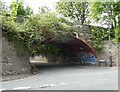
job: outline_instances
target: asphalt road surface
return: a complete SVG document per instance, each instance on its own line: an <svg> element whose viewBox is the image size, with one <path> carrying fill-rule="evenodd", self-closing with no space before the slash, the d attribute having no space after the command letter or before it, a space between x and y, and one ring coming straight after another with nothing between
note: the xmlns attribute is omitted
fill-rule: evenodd
<svg viewBox="0 0 120 92"><path fill-rule="evenodd" d="M111 67L96 67L78 66L47 66L39 68L38 73L37 75L31 76L26 78L15 80L10 81L2 82L2 89L5 90L118 90L118 69L115 67L109 68Z"/></svg>

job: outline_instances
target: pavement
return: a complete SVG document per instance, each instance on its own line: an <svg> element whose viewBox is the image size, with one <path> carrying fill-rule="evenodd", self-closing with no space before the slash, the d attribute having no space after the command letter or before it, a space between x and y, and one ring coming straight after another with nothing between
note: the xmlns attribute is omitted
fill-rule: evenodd
<svg viewBox="0 0 120 92"><path fill-rule="evenodd" d="M15 80L20 79L32 76L34 76L34 74L30 73L32 74L22 74L10 75L6 75L2 76L2 79L0 81L1 82ZM39 67L43 68L48 67L56 67L67 66L71 66L69 65L60 64L52 63L47 63L43 61L39 62L40 61L35 61L30 63L32 63L32 64L39 68ZM39 69L35 69L37 70L38 73L39 71ZM70 65L73 66L75 65ZM76 66L77 66L77 65L76 64Z"/></svg>
<svg viewBox="0 0 120 92"><path fill-rule="evenodd" d="M38 74L33 76L30 76L25 78L14 80L7 81L1 82L2 84L2 89L5 90L117 90L118 88L118 71L117 67L97 67L79 66L46 66L42 67L38 67L38 71L37 69Z"/></svg>
<svg viewBox="0 0 120 92"><path fill-rule="evenodd" d="M15 75L6 75L2 76L2 80L0 80L0 82L3 81L1 82L14 80L25 78L32 76L34 75L32 74L19 74Z"/></svg>

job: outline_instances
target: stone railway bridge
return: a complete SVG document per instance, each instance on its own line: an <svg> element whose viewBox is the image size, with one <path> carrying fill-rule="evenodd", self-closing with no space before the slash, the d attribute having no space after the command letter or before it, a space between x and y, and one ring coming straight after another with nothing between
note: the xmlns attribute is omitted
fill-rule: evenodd
<svg viewBox="0 0 120 92"><path fill-rule="evenodd" d="M29 54L26 49L25 51L24 49L24 54L18 53L17 52L17 48L12 43L8 41L8 39L3 36L2 37L2 32L0 32L0 38L2 39L1 42L2 43L1 46L1 50L0 50L2 54L1 60L2 64L1 62L2 70L0 72L1 74L6 75L24 74L32 72L31 71L32 66L31 68L31 66ZM60 37L55 37L47 39L44 42L44 44L53 44L57 46L60 50L62 54L63 55L65 56L61 57L67 61L69 61L71 60L73 56L79 58L79 54L80 55L82 51L86 52L87 54L91 53L95 55L95 57L99 56L98 59L108 59L105 57L109 57L106 55L107 51L107 45L108 45L106 41L105 44L105 48L100 52L96 52L94 48L84 40L81 38L80 37L78 38L74 36L64 36ZM113 57L115 59L113 59L115 63L115 65L118 65L117 61L118 59L118 55L120 50L118 50L118 45L113 45L111 49L112 49ZM72 60L75 62L76 62L80 61L80 65L81 64L83 63L78 58L76 61L76 58ZM52 60L54 60L56 63L58 59L55 60L54 57L51 59L49 59L51 63ZM22 43L19 47L19 48L23 48Z"/></svg>

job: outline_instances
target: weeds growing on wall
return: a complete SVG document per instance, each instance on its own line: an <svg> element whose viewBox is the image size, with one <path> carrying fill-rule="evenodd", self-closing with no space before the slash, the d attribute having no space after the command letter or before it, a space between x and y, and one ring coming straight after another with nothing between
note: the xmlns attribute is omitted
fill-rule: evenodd
<svg viewBox="0 0 120 92"><path fill-rule="evenodd" d="M107 29L100 27L92 27L91 34L92 42L91 43L95 49L96 47L97 50L101 50L103 47L103 40L107 40L108 38L108 34Z"/></svg>
<svg viewBox="0 0 120 92"><path fill-rule="evenodd" d="M115 36L112 41L114 42L112 43L116 43L120 42L120 28L118 27L117 26L114 30L115 32Z"/></svg>
<svg viewBox="0 0 120 92"><path fill-rule="evenodd" d="M58 48L54 47L56 46L46 45L42 44L42 43L44 40L54 36L60 36L58 35L64 32L65 32L69 33L72 29L73 28L68 25L64 24L61 23L59 17L58 19L56 15L54 14L56 13L48 12L49 13L42 14L38 14L33 16L29 16L29 18L25 19L26 20L21 23L14 21L9 20L10 17L11 19L11 16L5 17L2 22L3 35L7 37L9 41L13 43L17 46L18 43L18 46L22 43L29 52L31 57L32 56L33 56L41 54L43 55L44 54L48 54L46 53L54 54L52 53L56 54ZM21 49L20 51L22 51Z"/></svg>

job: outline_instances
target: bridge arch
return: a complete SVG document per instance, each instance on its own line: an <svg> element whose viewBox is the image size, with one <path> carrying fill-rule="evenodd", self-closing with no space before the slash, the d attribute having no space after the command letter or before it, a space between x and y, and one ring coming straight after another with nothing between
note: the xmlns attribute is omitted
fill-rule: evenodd
<svg viewBox="0 0 120 92"><path fill-rule="evenodd" d="M53 62L59 62L59 61L58 58L61 60L62 59L62 61L60 61L60 62L67 63L73 63L71 62L75 63L79 63L82 64L81 55L82 52L85 52L86 54L90 54L90 53L94 55L96 59L97 57L96 52L94 48L88 43L83 39L80 37L77 38L73 36L69 36L63 35L62 36L56 37L50 38L52 39L45 40L45 44L52 44L57 46L60 50L58 54L57 56L56 54L56 58L54 57L53 57L55 61ZM52 58L51 60L53 60Z"/></svg>

